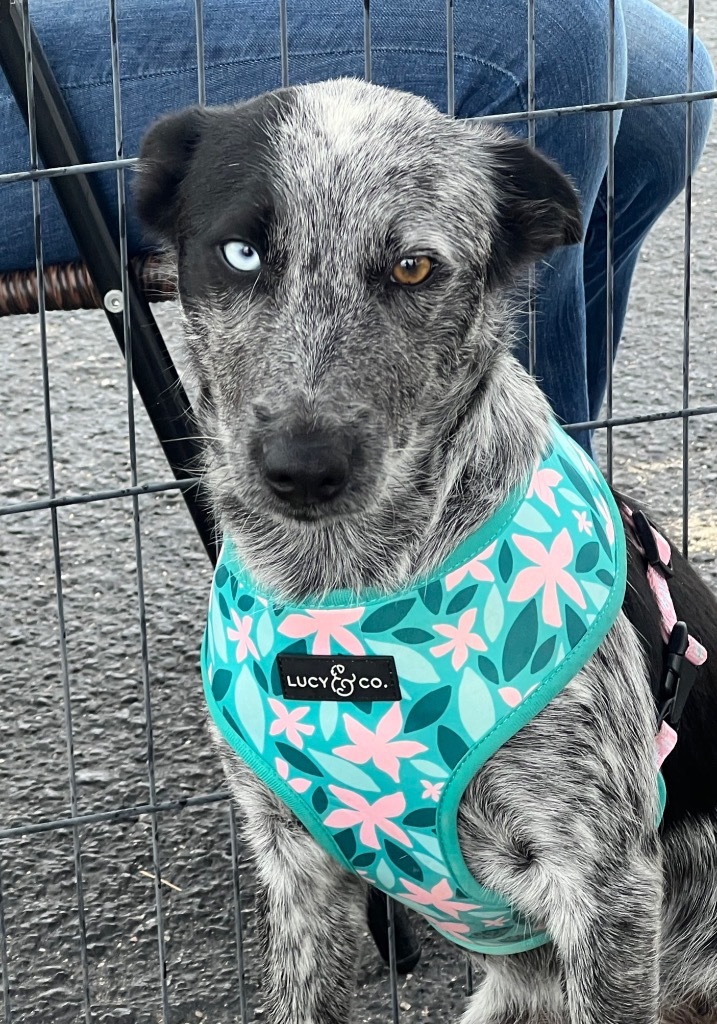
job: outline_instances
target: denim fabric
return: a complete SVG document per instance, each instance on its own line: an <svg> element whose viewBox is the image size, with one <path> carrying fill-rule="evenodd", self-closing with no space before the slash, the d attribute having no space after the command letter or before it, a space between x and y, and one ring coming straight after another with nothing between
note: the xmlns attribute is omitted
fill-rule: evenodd
<svg viewBox="0 0 717 1024"><path fill-rule="evenodd" d="M539 121L536 143L568 171L580 190L587 229L585 244L553 254L541 269L537 305L537 374L560 419L574 423L598 414L605 387L605 315L607 115L583 114ZM618 131L615 149L615 338L619 338L639 247L653 223L683 186L685 174L684 106L666 105L630 110L615 118ZM125 156L135 155L144 129L160 113L185 106L198 98L193 3L187 0L120 0L119 16ZM109 27L106 6L93 0L32 0L34 25L83 136L88 159L112 159L114 152ZM460 118L527 108L527 0L485 0L455 4L455 109ZM557 106L606 100L608 0L536 0L536 85L538 106ZM214 104L243 99L281 84L278 7L263 0L204 0L207 102ZM430 0L418 5L377 0L372 3L373 78L380 83L422 94L445 110L447 96L445 6L442 0ZM648 0L616 0L616 98L681 92L686 87L687 31ZM362 8L353 0L289 0L289 76L293 83L364 73ZM0 272L34 266L30 186L22 183L0 187ZM0 172L21 170L28 165L27 134L0 72ZM75 247L47 182L42 184L43 238L47 264L77 259ZM711 103L694 104L693 167L698 161L710 123ZM713 88L713 68L704 47L696 41L694 88ZM114 173L99 176L108 208L116 212ZM135 252L147 245L130 213L130 251ZM526 125L511 126L525 135Z"/></svg>

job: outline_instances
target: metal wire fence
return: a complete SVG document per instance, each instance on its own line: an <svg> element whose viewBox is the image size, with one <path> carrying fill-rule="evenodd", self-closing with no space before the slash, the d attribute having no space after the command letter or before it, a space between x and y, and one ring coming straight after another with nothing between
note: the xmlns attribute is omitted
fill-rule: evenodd
<svg viewBox="0 0 717 1024"><path fill-rule="evenodd" d="M132 329L132 286L129 269L126 173L136 164L136 155L125 151L123 139L121 39L118 27L118 0L108 0L115 151L113 160L42 167L36 112L36 57L31 38L31 0L1 0L0 8L22 28L20 40L28 108L28 166L1 170L0 188L27 182L32 190L40 358L47 490L32 497L0 504L0 518L33 515L33 528L50 530L62 706L61 726L65 745L66 798L47 802L48 807L66 806L63 812L46 814L42 791L37 796L33 815L26 820L4 814L0 835L0 961L2 968L4 1021L8 1024L43 1020L68 1021L161 1020L169 1024L183 1024L190 1014L176 1008L170 992L172 975L182 967L168 955L166 922L170 883L165 879L161 824L167 817L194 810L205 814L218 807L224 816L223 836L215 842L228 844L236 1001L224 1007L222 1020L248 1020L252 1001L246 987L245 930L250 909L242 889L251 888L251 878L242 872L244 859L233 810L224 787L206 786L206 790L165 797L157 786L155 755L156 683L152 673L145 590L146 565L142 499L174 493L193 494L198 483L187 466L173 479L144 480L139 469L134 386L139 345ZM695 0L686 4L689 47L687 88L683 93L635 99L615 99L614 0L609 5L608 93L605 102L540 109L536 104L536 58L535 0L527 0L527 110L491 117L504 123L528 121L528 137L534 142L536 123L543 118L568 117L593 112L607 114L609 149L607 175L606 358L608 377L605 410L598 420L576 425L604 432L607 476L613 475L613 430L622 426L681 420L682 545L688 551L690 499L690 429L695 418L717 415L717 402L692 405L690 354L692 186L691 169L693 103L717 96L717 92L693 91ZM45 285L41 180L93 175L107 170L115 171L118 212L119 278L113 305L105 302L125 356L128 480L125 486L64 490L57 483ZM678 407L616 416L613 397L613 268L615 217L615 165L613 148L616 112L639 106L686 103L686 143L684 211L682 361L681 403ZM144 730L145 801L124 803L121 785L107 792L116 805L92 809L81 802L75 748L77 705L73 698L73 673L67 640L61 511L91 504L113 502L129 506L136 616L139 624L139 660ZM143 821L148 827L154 900L153 932L160 999L148 1017L98 1005L94 977L97 967L88 939L86 895L87 861L83 843L88 829ZM37 1011L27 1000L32 987L20 980L14 966L11 898L4 883L16 841L35 842L43 836L70 836L74 880L70 914L80 972L71 974L77 995L70 1008ZM455 60L454 0L445 0L446 112L455 115ZM206 103L204 12L202 0L193 0L198 103ZM292 82L289 37L290 0L278 0L280 85ZM392 947L387 996L392 1021L399 1021L407 1010ZM371 0L356 5L356 18L363 18L365 78L373 78ZM535 361L535 277L532 273L528 285L530 364ZM469 964L461 981L454 970L449 982L470 993L473 981ZM132 959L129 950L117 957L131 992ZM197 1009L192 1019L219 1020L217 1008L206 1017ZM389 937L393 940L393 908L389 906ZM41 847L34 871L43 872ZM42 1005L52 1008L52 990ZM23 321L29 337L36 328Z"/></svg>

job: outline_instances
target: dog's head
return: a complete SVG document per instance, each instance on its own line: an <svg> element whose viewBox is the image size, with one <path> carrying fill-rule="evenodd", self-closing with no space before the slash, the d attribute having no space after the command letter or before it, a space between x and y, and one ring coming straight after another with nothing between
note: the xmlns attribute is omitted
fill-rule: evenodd
<svg viewBox="0 0 717 1024"><path fill-rule="evenodd" d="M428 466L477 395L502 333L495 295L514 277L516 270L553 249L580 241L581 225L576 193L557 167L519 140L484 124L449 119L421 98L349 79L281 90L231 108L192 109L164 118L151 128L142 146L137 198L143 221L176 252L180 298L189 328L189 354L199 393L199 417L211 440L215 493L226 516L240 508L282 520L324 521L371 512L401 493L420 492Z"/></svg>

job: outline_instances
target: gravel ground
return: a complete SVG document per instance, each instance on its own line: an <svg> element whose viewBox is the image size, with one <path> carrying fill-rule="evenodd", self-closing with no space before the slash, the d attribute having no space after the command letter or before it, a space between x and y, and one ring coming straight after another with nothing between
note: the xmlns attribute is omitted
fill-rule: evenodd
<svg viewBox="0 0 717 1024"><path fill-rule="evenodd" d="M147 711L144 698L132 509L127 499L63 508L58 514L79 812L83 813L148 803L150 796L147 771ZM49 513L41 510L0 520L0 613L6 650L0 673L0 804L3 826L67 817L69 808L65 714ZM140 499L143 564L155 746L156 798L169 801L224 788L219 766L207 740L197 656L211 572L178 493L169 492ZM158 816L167 971L166 978L172 1024L229 1024L240 1019L229 806L223 802ZM154 896L151 821L93 824L79 829L93 1020L105 1024L150 1024L163 1020ZM73 832L67 829L4 841L0 849L0 875L7 932L12 1019L15 1024L71 1024L84 1020ZM62 494L126 486L129 473L124 365L102 314L49 315L48 336L57 490ZM654 232L642 254L614 387L617 416L679 408L681 400L683 206L678 202ZM0 412L1 503L26 501L48 493L37 322L21 317L0 324L5 390ZM695 181L691 400L695 405L715 402L713 367L717 359L717 298L710 277L716 258L717 130ZM665 522L678 531L682 509L682 427L676 421L614 430L615 483L647 497ZM450 947L417 924L424 938L423 959L414 974L401 982L402 1021L457 1018L462 1003L465 965ZM695 418L690 429L690 552L711 580L717 581L717 445L712 417ZM389 1020L389 977L371 943L366 942L361 970L358 1020ZM249 1019L260 1018L250 872L241 871ZM143 410L138 408L139 480L166 480L167 470ZM706 2L698 31L717 54L717 12L708 15ZM165 306L156 311L170 339L178 337L175 309ZM674 14L687 5L669 1Z"/></svg>

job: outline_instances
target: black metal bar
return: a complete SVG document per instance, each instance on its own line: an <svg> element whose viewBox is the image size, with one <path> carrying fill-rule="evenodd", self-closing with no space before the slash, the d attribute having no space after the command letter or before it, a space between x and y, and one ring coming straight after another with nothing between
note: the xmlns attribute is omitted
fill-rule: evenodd
<svg viewBox="0 0 717 1024"><path fill-rule="evenodd" d="M527 110L529 114L535 113L536 105L536 61L535 38L535 0L528 0L527 13ZM532 375L535 371L537 355L537 320L536 297L536 271L535 266L531 265L528 270L527 293L528 343L528 370ZM531 146L536 146L536 121L531 118L528 122L528 141Z"/></svg>
<svg viewBox="0 0 717 1024"><path fill-rule="evenodd" d="M78 812L78 792L74 746L74 734L60 542L57 510L53 508L50 512L51 540L52 546L63 701L63 712L68 772L70 814L75 817ZM56 485L47 334L40 182L32 182L33 225L38 304L40 347L48 485L49 495L54 498ZM76 826L73 830L73 852L82 984L82 998L85 1024L92 1024L92 1003L89 982L89 968L80 830ZM28 0L22 0L19 6L22 47L22 62L28 106L28 135L30 168L38 168L38 136L36 116L34 58L32 47Z"/></svg>
<svg viewBox="0 0 717 1024"><path fill-rule="evenodd" d="M399 1024L400 1018L396 948L395 908L396 904L392 899L387 896L385 897L388 929L389 967L391 991L392 1024Z"/></svg>
<svg viewBox="0 0 717 1024"><path fill-rule="evenodd" d="M665 95L652 98L639 98L619 101L537 109L533 111L521 111L505 114L484 115L473 120L505 124L525 121L530 122L542 119L576 115L583 113L617 111L641 107L666 105L690 102L692 103L717 99L717 90L704 90L704 91ZM68 177L91 174L116 169L120 166L126 168L136 167L138 161L138 157L129 157L120 161L114 160L66 164L34 170L0 173L0 185L49 178ZM0 5L7 4L11 0L0 0ZM2 58L0 54L0 66L2 66ZM0 6L0 25L2 8Z"/></svg>
<svg viewBox="0 0 717 1024"><path fill-rule="evenodd" d="M605 348L606 372L606 393L605 398L608 421L612 419L613 413L614 314L615 182L615 155L614 150L616 137L615 120L615 110L610 110L607 115L608 121L608 158L606 176L606 196L607 202L606 223L606 296L605 315L606 319ZM607 102L612 102L615 97L615 76L616 72L615 49L615 0L609 0L608 9ZM612 485L613 475L613 438L612 425L608 422L606 439L606 475L608 482Z"/></svg>
<svg viewBox="0 0 717 1024"><path fill-rule="evenodd" d="M370 0L363 0L364 49L364 77L367 82L372 82L372 40Z"/></svg>
<svg viewBox="0 0 717 1024"><path fill-rule="evenodd" d="M599 102L587 104L578 104L561 107L539 108L532 112L520 111L510 113L479 116L476 120L488 122L506 123L536 120L574 115L584 113L619 111L641 107L650 107L680 103L717 99L717 89L673 94L665 94L660 96Z"/></svg>
<svg viewBox="0 0 717 1024"><path fill-rule="evenodd" d="M151 311L134 276L129 273L127 305L130 319L129 328L135 340L134 379L174 476L184 478L197 466L200 456L200 447L188 437L187 422L190 404ZM121 290L121 263L118 244L93 181L87 176L66 174L52 179L54 190L82 257L100 294ZM79 134L35 33L30 26L38 155L47 169L86 163ZM10 0L0 0L0 62L23 118L28 122L28 105L23 44L23 20L21 7ZM212 561L216 561L217 547L213 527L207 514L208 502L195 491L183 491L184 497L197 529ZM124 353L124 317L121 310L117 313L107 311L109 323Z"/></svg>
<svg viewBox="0 0 717 1024"><path fill-rule="evenodd" d="M280 43L281 77L281 83L283 87L289 86L289 68L288 45L288 25L287 0L279 0Z"/></svg>
<svg viewBox="0 0 717 1024"><path fill-rule="evenodd" d="M235 922L235 931L237 967L240 989L239 995L241 1024L247 1024L247 1010L246 987L242 914L241 880L239 866L239 855L235 811L232 803L230 801L229 808L230 841L232 864L232 874Z"/></svg>
<svg viewBox="0 0 717 1024"><path fill-rule="evenodd" d="M446 110L449 117L455 117L455 63L454 0L446 0L445 12L446 28L447 95Z"/></svg>
<svg viewBox="0 0 717 1024"><path fill-rule="evenodd" d="M391 951L389 945L389 919L387 915L387 902L392 906L395 935L395 945L393 952L395 957L397 973L403 975L410 973L415 967L421 957L421 946L404 906L384 895L382 891L372 887L368 891L367 912L368 925L382 959L390 964Z"/></svg>
<svg viewBox="0 0 717 1024"><path fill-rule="evenodd" d="M685 193L684 216L684 269L683 292L683 354L682 377L682 404L685 409L689 408L690 396L691 293L692 278L691 261L692 209L693 104L689 101L686 106L685 123ZM689 503L690 497L689 436L690 422L689 417L684 417L682 425L682 552L687 559L689 551ZM695 0L688 0L688 11L687 89L692 88L694 79L695 17Z"/></svg>
<svg viewBox="0 0 717 1024"><path fill-rule="evenodd" d="M141 484L131 487L92 492L86 494L58 496L50 497L0 506L0 516L4 516L80 504L91 503L122 498L130 498L134 495L151 494L183 489L196 486L198 481L195 477L190 479Z"/></svg>
<svg viewBox="0 0 717 1024"><path fill-rule="evenodd" d="M195 0L195 27L197 62L197 75L198 103L202 106L206 105L206 85L205 62L204 26L203 13L203 0Z"/></svg>
<svg viewBox="0 0 717 1024"><path fill-rule="evenodd" d="M2 864L0 860L0 968L2 972L3 1003L4 1013L4 1024L12 1024L12 1013L10 995L9 965L7 948L8 944L5 917L5 906L2 881Z"/></svg>
<svg viewBox="0 0 717 1024"><path fill-rule="evenodd" d="M123 346L125 354L128 436L131 483L134 488L138 484L133 373L137 350L137 337L131 330L129 299L130 293L126 206L125 169L116 170L121 287L123 310ZM154 734L145 595L139 495L135 492L132 496L133 525L142 676L143 701L145 713L146 761L150 803L156 803L156 784L154 760ZM164 1021L168 1024L171 1018L169 999L159 827L158 817L155 812L152 816L151 844L154 879L159 976ZM122 116L120 54L117 8L117 0L109 0L112 80L116 159L121 160L124 156L124 136Z"/></svg>
<svg viewBox="0 0 717 1024"><path fill-rule="evenodd" d="M130 157L119 161L115 159L91 162L79 162L71 164L64 164L53 167L30 170L11 172L0 174L0 185L17 183L25 181L51 179L59 177L70 177L98 173L105 171L115 170L119 167L132 168L138 165L138 157ZM0 6L0 26L2 23L2 10ZM0 52L0 66L2 66L2 56ZM2 4L8 0L1 0Z"/></svg>
<svg viewBox="0 0 717 1024"><path fill-rule="evenodd" d="M661 412L649 414L619 417L604 418L565 425L564 429L569 433L591 429L602 429L608 427L624 426L678 419L691 418L695 416L712 415L717 415L717 405L693 407L678 410Z"/></svg>
<svg viewBox="0 0 717 1024"><path fill-rule="evenodd" d="M222 790L210 793L147 804L107 811L90 812L71 817L7 827L0 830L0 841L66 829L98 823L110 823L134 820L161 812L177 812L189 807L198 807L230 800L230 793Z"/></svg>

